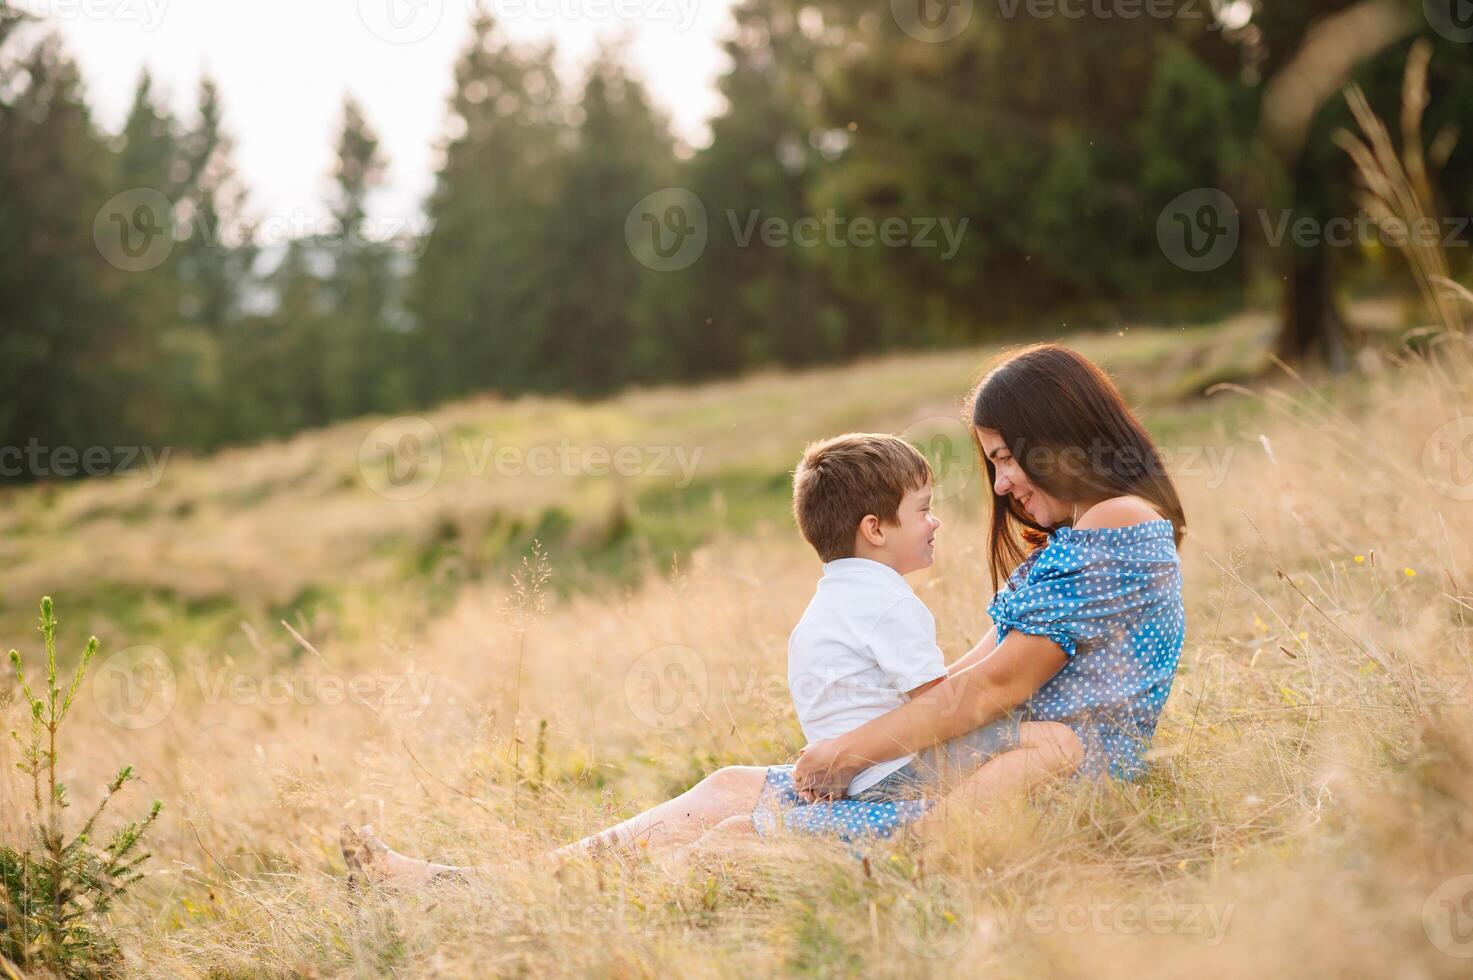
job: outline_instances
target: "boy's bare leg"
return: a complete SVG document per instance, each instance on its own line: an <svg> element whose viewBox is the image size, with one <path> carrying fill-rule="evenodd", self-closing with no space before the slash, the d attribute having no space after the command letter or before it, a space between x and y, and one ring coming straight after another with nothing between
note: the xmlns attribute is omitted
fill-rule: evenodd
<svg viewBox="0 0 1473 980"><path fill-rule="evenodd" d="M471 867L460 867L430 862L401 855L389 848L377 837L371 826L365 825L355 830L345 823L340 830L340 843L343 856L349 870L350 886L363 882L389 882L408 885L422 885L438 879L464 879L490 869Z"/></svg>
<svg viewBox="0 0 1473 980"><path fill-rule="evenodd" d="M558 859L580 855L611 847L659 850L688 843L729 818L748 818L755 807L766 781L766 767L729 766L712 773L685 793L612 827L551 852L551 856Z"/></svg>
<svg viewBox="0 0 1473 980"><path fill-rule="evenodd" d="M750 824L750 814L755 807L766 779L766 767L730 766L712 773L690 790L610 828L540 856L554 863L608 848L664 849L687 843L730 818L740 818ZM354 830L344 824L342 831L342 851L353 881L361 876L369 880L419 884L442 878L467 878L494 872L492 866L456 866L437 864L397 853L378 839L370 826Z"/></svg>
<svg viewBox="0 0 1473 980"><path fill-rule="evenodd" d="M1025 722L1020 725L1020 743L1018 748L998 755L956 786L940 805L912 825L912 831L925 838L944 831L946 810L959 806L976 810L984 810L1003 800L1015 798L1038 786L1071 773L1078 769L1083 759L1083 748L1076 734L1064 724L1053 722Z"/></svg>
<svg viewBox="0 0 1473 980"><path fill-rule="evenodd" d="M684 869L693 857L700 853L720 850L731 846L739 841L756 837L756 828L750 815L729 817L708 830L694 841L669 851L658 860L667 873Z"/></svg>

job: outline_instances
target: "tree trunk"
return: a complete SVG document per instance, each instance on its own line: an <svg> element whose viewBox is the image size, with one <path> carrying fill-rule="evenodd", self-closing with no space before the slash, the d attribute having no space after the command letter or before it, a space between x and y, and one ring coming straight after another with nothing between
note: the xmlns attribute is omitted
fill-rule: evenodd
<svg viewBox="0 0 1473 980"><path fill-rule="evenodd" d="M1254 144L1258 151L1295 175L1295 193L1289 198L1298 214L1309 202L1304 191L1315 189L1325 176L1308 171L1303 149L1315 117L1326 102L1340 94L1356 67L1416 31L1421 24L1409 6L1399 0L1362 0L1313 20L1302 42L1288 61L1273 71L1264 87ZM1277 344L1277 355L1289 362L1322 359L1336 374L1348 368L1343 321L1334 298L1331 255L1325 246L1312 249L1289 247L1284 266L1283 321ZM1320 213L1321 226L1332 214Z"/></svg>
<svg viewBox="0 0 1473 980"><path fill-rule="evenodd" d="M1333 267L1328 249L1322 246L1313 248L1290 247L1285 274L1282 322L1276 345L1278 357L1290 363L1321 359L1333 373L1343 373L1348 366L1344 332L1344 322L1335 297Z"/></svg>

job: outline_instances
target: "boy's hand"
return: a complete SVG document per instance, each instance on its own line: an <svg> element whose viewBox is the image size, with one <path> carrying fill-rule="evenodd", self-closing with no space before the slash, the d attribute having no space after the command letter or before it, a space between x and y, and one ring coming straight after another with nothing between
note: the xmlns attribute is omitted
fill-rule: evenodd
<svg viewBox="0 0 1473 980"><path fill-rule="evenodd" d="M848 768L840 763L840 754L835 740L830 739L811 744L801 752L793 773L795 788L801 798L809 803L842 798L854 773L844 771Z"/></svg>

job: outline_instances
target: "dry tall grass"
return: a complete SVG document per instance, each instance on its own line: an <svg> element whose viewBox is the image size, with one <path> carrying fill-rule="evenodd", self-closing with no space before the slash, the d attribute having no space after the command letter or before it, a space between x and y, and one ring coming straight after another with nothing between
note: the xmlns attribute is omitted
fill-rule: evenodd
<svg viewBox="0 0 1473 980"><path fill-rule="evenodd" d="M765 975L778 971L879 975L1270 975L1293 967L1315 975L1466 976L1470 889L1444 881L1473 872L1473 742L1468 705L1473 588L1473 365L1465 343L1448 340L1429 359L1409 361L1328 395L1287 375L1255 392L1221 391L1211 400L1262 399L1262 420L1212 448L1232 451L1224 485L1179 473L1190 529L1183 556L1189 629L1179 676L1161 723L1148 782L1062 791L956 824L945 844L878 849L862 864L836 844L788 841L738 848L669 876L638 855L547 875L524 858L672 794L719 764L783 762L801 745L783 682L783 644L811 589L818 563L785 528L711 545L675 574L625 594L548 598L542 614L510 587L472 586L428 623L409 596L386 590L339 614L353 629L307 626L300 639L259 627L235 659L199 650L173 651L177 694L167 715L136 731L107 721L153 720L153 703L120 707L105 648L61 756L74 797L84 804L119 764L132 761L167 809L151 836L154 872L133 904L113 914L133 968L145 975ZM420 894L348 894L335 844L342 819L374 822L394 846L435 859L503 865L492 888L447 885ZM917 584L956 656L988 626L979 526L961 509L945 517L940 565ZM24 789L5 755L0 835L18 836Z"/></svg>

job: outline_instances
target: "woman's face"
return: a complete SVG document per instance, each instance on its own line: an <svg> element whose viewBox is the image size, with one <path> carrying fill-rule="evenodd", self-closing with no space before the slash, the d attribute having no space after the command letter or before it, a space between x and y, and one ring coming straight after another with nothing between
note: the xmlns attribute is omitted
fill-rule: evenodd
<svg viewBox="0 0 1473 980"><path fill-rule="evenodd" d="M1070 518L1073 508L1071 503L1056 499L1034 485L998 432L990 429L978 428L977 432L984 452L993 464L995 474L994 491L1000 496L1010 496L1018 502L1021 508L1034 522L1043 527L1054 527Z"/></svg>

